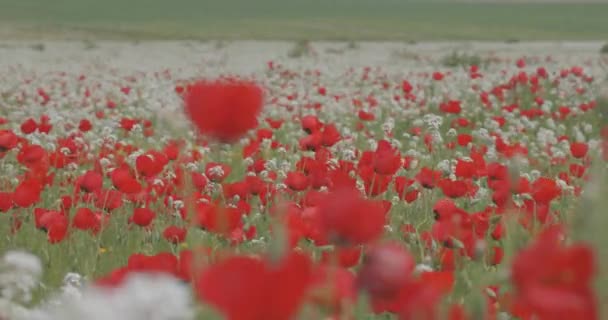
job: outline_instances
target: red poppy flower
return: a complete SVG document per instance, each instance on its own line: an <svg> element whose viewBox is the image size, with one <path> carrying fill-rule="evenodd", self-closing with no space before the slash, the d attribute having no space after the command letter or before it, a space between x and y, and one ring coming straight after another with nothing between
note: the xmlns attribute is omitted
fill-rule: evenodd
<svg viewBox="0 0 608 320"><path fill-rule="evenodd" d="M51 131L53 126L49 122L48 118L44 118L44 115L41 119L40 123L39 123L37 128L39 133L46 134L47 134Z"/></svg>
<svg viewBox="0 0 608 320"><path fill-rule="evenodd" d="M374 312L379 313L389 311L398 314L398 319L402 320L415 319L438 319L439 305L443 296L451 291L454 281L454 277L452 272L423 272L420 276L407 282L393 299L372 299L372 305Z"/></svg>
<svg viewBox="0 0 608 320"><path fill-rule="evenodd" d="M263 106L263 91L256 83L240 80L232 80L200 81L188 87L184 100L186 112L200 133L223 142L232 142L240 138L248 131L258 126L257 117Z"/></svg>
<svg viewBox="0 0 608 320"><path fill-rule="evenodd" d="M156 176L162 172L165 166L168 162L168 158L164 154L157 152L150 152L150 153L138 156L136 159L136 168L138 173L147 178Z"/></svg>
<svg viewBox="0 0 608 320"><path fill-rule="evenodd" d="M570 164L569 169L570 174L575 177L579 178L583 177L584 174L586 170L585 166L578 164Z"/></svg>
<svg viewBox="0 0 608 320"><path fill-rule="evenodd" d="M148 256L143 254L133 254L129 257L126 268L130 272L160 273L164 273L176 276L178 274L179 262L176 256L167 252L162 252L157 254Z"/></svg>
<svg viewBox="0 0 608 320"><path fill-rule="evenodd" d="M91 209L87 208L79 208L76 212L72 220L72 226L77 229L84 230L89 230L95 233L99 231L101 227L101 221L100 216L94 213Z"/></svg>
<svg viewBox="0 0 608 320"><path fill-rule="evenodd" d="M307 136L303 137L299 140L299 145L302 150L314 151L318 150L321 145L323 142L323 137L322 133L317 131L317 132L311 134Z"/></svg>
<svg viewBox="0 0 608 320"><path fill-rule="evenodd" d="M293 318L298 312L310 283L312 270L310 260L307 256L296 253L291 253L276 264L249 257L235 257L229 258L204 270L201 276L195 283L195 288L201 300L212 305L222 312L230 320L288 320Z"/></svg>
<svg viewBox="0 0 608 320"><path fill-rule="evenodd" d="M16 205L22 208L26 208L31 206L36 203L40 200L40 195L43 189L42 184L38 180L32 179L28 179L23 181L18 185L13 194L13 200Z"/></svg>
<svg viewBox="0 0 608 320"><path fill-rule="evenodd" d="M0 152L5 152L10 150L16 147L18 142L18 137L15 135L13 131L7 130L0 130Z"/></svg>
<svg viewBox="0 0 608 320"><path fill-rule="evenodd" d="M250 191L248 182L243 181L240 181L232 183L225 183L223 186L224 197L227 199L231 199L237 196L241 199L248 199Z"/></svg>
<svg viewBox="0 0 608 320"><path fill-rule="evenodd" d="M113 190L107 190L101 189L93 194L94 196L95 206L100 209L108 210L109 211L117 209L121 207L123 203L122 195L119 191Z"/></svg>
<svg viewBox="0 0 608 320"><path fill-rule="evenodd" d="M102 188L103 180L103 176L99 173L95 171L88 171L78 179L77 186L79 186L80 190L90 193L96 192Z"/></svg>
<svg viewBox="0 0 608 320"><path fill-rule="evenodd" d="M456 206L453 200L448 198L444 198L437 201L433 207L433 212L435 215L435 219L439 221L444 220L451 220L455 216L463 217L463 218L468 216L468 213L464 210Z"/></svg>
<svg viewBox="0 0 608 320"><path fill-rule="evenodd" d="M374 298L390 299L396 296L401 289L408 281L414 269L415 261L413 257L403 246L398 243L391 242L377 245L369 249L364 258L362 266L357 275L357 281L358 287L366 291Z"/></svg>
<svg viewBox="0 0 608 320"><path fill-rule="evenodd" d="M304 131L309 134L310 134L314 133L318 131L323 127L323 123L319 120L317 116L312 115L308 115L301 118L301 126Z"/></svg>
<svg viewBox="0 0 608 320"><path fill-rule="evenodd" d="M570 144L570 150L573 157L577 158L581 158L585 157L588 151L588 145L585 143L575 142Z"/></svg>
<svg viewBox="0 0 608 320"><path fill-rule="evenodd" d="M405 93L410 93L412 91L413 87L408 80L403 80L402 83L402 91Z"/></svg>
<svg viewBox="0 0 608 320"><path fill-rule="evenodd" d="M308 177L304 174L300 172L295 171L287 172L287 176L284 182L291 189L295 191L302 191L308 188L310 181Z"/></svg>
<svg viewBox="0 0 608 320"><path fill-rule="evenodd" d="M391 175L395 173L401 166L401 157L398 149L393 147L388 141L384 140L380 140L374 153L372 159L372 164L375 172L379 174L387 175Z"/></svg>
<svg viewBox="0 0 608 320"><path fill-rule="evenodd" d="M394 179L394 188L396 193L402 198L404 197L408 190L408 189L415 181L406 177L402 176L399 176Z"/></svg>
<svg viewBox="0 0 608 320"><path fill-rule="evenodd" d="M168 241L172 243L177 244L185 241L185 240L187 233L187 229L178 227L176 226L169 226L163 230L163 237Z"/></svg>
<svg viewBox="0 0 608 320"><path fill-rule="evenodd" d="M81 132L87 132L91 130L92 129L92 125L90 121L87 119L83 119L79 122L79 126L78 127Z"/></svg>
<svg viewBox="0 0 608 320"><path fill-rule="evenodd" d="M150 225L154 219L155 219L156 215L153 211L147 208L136 208L133 213L134 214L130 217L129 221L134 223L142 227L146 227Z"/></svg>
<svg viewBox="0 0 608 320"><path fill-rule="evenodd" d="M17 160L22 164L28 167L31 167L37 164L46 157L47 154L45 149L38 145L27 145L22 147L18 155L17 156Z"/></svg>
<svg viewBox="0 0 608 320"><path fill-rule="evenodd" d="M4 192L0 192L0 212L6 212L12 208L13 206L13 195L12 193Z"/></svg>
<svg viewBox="0 0 608 320"><path fill-rule="evenodd" d="M469 134L459 134L457 137L457 141L459 145L464 147L468 145L468 144L472 142L472 136Z"/></svg>
<svg viewBox="0 0 608 320"><path fill-rule="evenodd" d="M246 184L247 182L249 192L253 195L259 195L263 193L266 189L266 185L262 179L260 177L256 176L249 176L245 177L245 179Z"/></svg>
<svg viewBox="0 0 608 320"><path fill-rule="evenodd" d="M438 182L438 186L441 188L444 195L451 198L458 198L463 196L467 194L468 190L468 186L467 186L466 182L460 180L442 179Z"/></svg>
<svg viewBox="0 0 608 320"><path fill-rule="evenodd" d="M458 159L457 162L455 170L455 175L460 178L463 178L468 179L476 177L478 169L476 165L473 161L465 161L461 159Z"/></svg>
<svg viewBox="0 0 608 320"><path fill-rule="evenodd" d="M434 188L436 183L438 182L441 177L441 172L439 171L435 171L427 167L423 167L420 171L416 176L416 180L425 188L430 189Z"/></svg>
<svg viewBox="0 0 608 320"><path fill-rule="evenodd" d="M178 158L180 151L180 144L175 141L171 141L173 142L169 142L164 148L163 151L168 160L175 160Z"/></svg>
<svg viewBox="0 0 608 320"><path fill-rule="evenodd" d="M68 232L68 222L67 218L63 215L58 215L47 225L47 238L49 243L53 244L61 242L66 236Z"/></svg>
<svg viewBox="0 0 608 320"><path fill-rule="evenodd" d="M536 202L547 204L551 201L561 195L561 190L557 183L553 180L545 177L541 177L532 183L531 190L532 196Z"/></svg>
<svg viewBox="0 0 608 320"><path fill-rule="evenodd" d="M328 124L323 127L321 142L323 146L330 147L334 145L342 139L342 138L339 132L334 124Z"/></svg>
<svg viewBox="0 0 608 320"><path fill-rule="evenodd" d="M375 120L375 116L374 113L370 112L367 112L363 110L359 110L358 115L359 119L360 119L364 121L371 121Z"/></svg>
<svg viewBox="0 0 608 320"><path fill-rule="evenodd" d="M375 173L370 167L365 167L360 169L359 170L359 176L363 179L364 189L366 195L371 196L377 196L387 191L388 187L392 180L392 175L383 175Z"/></svg>
<svg viewBox="0 0 608 320"><path fill-rule="evenodd" d="M265 119L269 126L273 129L279 129L282 125L284 121L285 120L279 119L265 118L267 119Z"/></svg>
<svg viewBox="0 0 608 320"><path fill-rule="evenodd" d="M197 222L200 227L211 232L225 235L229 234L234 230L242 226L242 213L238 208L228 207L227 208L214 204L208 204L202 203L197 206L196 215Z"/></svg>
<svg viewBox="0 0 608 320"><path fill-rule="evenodd" d="M446 113L454 114L458 114L462 111L461 102L457 100L451 100L447 102L445 102L440 104L440 110Z"/></svg>
<svg viewBox="0 0 608 320"><path fill-rule="evenodd" d="M30 118L23 122L20 128L23 134L30 134L36 131L38 127L38 125L34 119Z"/></svg>
<svg viewBox="0 0 608 320"><path fill-rule="evenodd" d="M414 189L414 190L409 191L404 194L403 198L407 203L411 203L418 199L420 192L418 189Z"/></svg>
<svg viewBox="0 0 608 320"><path fill-rule="evenodd" d="M540 320L557 319L598 319L597 303L593 293L593 278L596 272L594 254L590 247L580 244L567 247L561 243L562 231L560 227L551 227L540 234L535 242L529 247L519 252L512 265L512 279L516 290L513 305L513 315L524 318L535 318Z"/></svg>
<svg viewBox="0 0 608 320"><path fill-rule="evenodd" d="M358 244L366 243L376 239L382 234L386 220L386 215L385 210L380 202L364 199L358 190L345 188L333 191L322 199L318 208L322 226L330 238L335 240L339 243Z"/></svg>
<svg viewBox="0 0 608 320"><path fill-rule="evenodd" d="M123 168L118 168L112 171L110 175L113 184L117 189L126 194L136 194L141 192L142 188L141 184L131 175L130 170L126 167L121 167Z"/></svg>

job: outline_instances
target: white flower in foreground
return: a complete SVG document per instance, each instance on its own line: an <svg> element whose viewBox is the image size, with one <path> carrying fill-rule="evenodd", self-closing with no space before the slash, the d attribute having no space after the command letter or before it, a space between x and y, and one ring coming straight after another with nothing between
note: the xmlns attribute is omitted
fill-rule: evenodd
<svg viewBox="0 0 608 320"><path fill-rule="evenodd" d="M26 252L20 251L9 251L4 255L0 261L0 298L15 302L29 302L31 299L31 294L34 288L39 285L39 279L42 273L42 267L39 259L35 256Z"/></svg>
<svg viewBox="0 0 608 320"><path fill-rule="evenodd" d="M105 288L92 286L84 289L80 298L71 297L61 302L59 306L50 307L46 317L34 319L57 320L79 320L84 319L93 320L177 320L192 319L194 314L192 306L192 300L189 287L172 277L161 275L136 274L129 277L121 287L113 288Z"/></svg>
<svg viewBox="0 0 608 320"><path fill-rule="evenodd" d="M40 276L42 272L42 267L40 261L36 256L26 252L22 251L9 251L3 256L2 261L2 266L8 268L13 268L22 272L37 276Z"/></svg>

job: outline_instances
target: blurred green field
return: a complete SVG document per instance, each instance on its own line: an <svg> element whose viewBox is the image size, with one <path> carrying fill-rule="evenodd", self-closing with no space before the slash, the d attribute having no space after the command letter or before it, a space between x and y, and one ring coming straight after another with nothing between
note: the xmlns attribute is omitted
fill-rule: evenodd
<svg viewBox="0 0 608 320"><path fill-rule="evenodd" d="M145 39L262 39L359 40L548 40L602 40L608 38L608 2L596 3L520 3L509 1L502 3L475 2L471 3L457 3L453 1L360 0L106 0L0 0L0 38L75 38L90 37L100 39L130 38Z"/></svg>

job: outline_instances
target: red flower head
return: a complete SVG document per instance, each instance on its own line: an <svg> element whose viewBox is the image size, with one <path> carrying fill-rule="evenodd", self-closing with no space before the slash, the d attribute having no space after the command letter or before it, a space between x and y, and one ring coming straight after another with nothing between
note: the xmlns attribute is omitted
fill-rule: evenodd
<svg viewBox="0 0 608 320"><path fill-rule="evenodd" d="M386 175L391 175L395 173L401 166L401 157L399 152L397 148L392 147L388 141L384 140L379 140L377 148L373 155L372 164L376 173Z"/></svg>
<svg viewBox="0 0 608 320"><path fill-rule="evenodd" d="M43 189L42 184L38 181L34 179L28 179L21 182L17 187L14 192L13 196L13 200L16 205L22 208L26 208L31 206L36 203L40 200L40 195Z"/></svg>
<svg viewBox="0 0 608 320"><path fill-rule="evenodd" d="M453 200L448 198L444 198L437 201L433 207L433 210L436 220L450 220L455 216L466 217L468 213L462 209L457 207Z"/></svg>
<svg viewBox="0 0 608 320"><path fill-rule="evenodd" d="M367 291L373 297L385 299L390 299L397 295L401 289L408 281L414 269L415 261L411 254L399 243L385 243L371 248L364 258L363 265L358 274L357 281L359 287Z"/></svg>
<svg viewBox="0 0 608 320"><path fill-rule="evenodd" d="M22 147L18 155L17 156L17 160L22 164L30 168L36 165L41 163L43 159L47 156L46 150L42 147L38 145L33 144L31 145L27 145Z"/></svg>
<svg viewBox="0 0 608 320"><path fill-rule="evenodd" d="M547 204L556 198L560 196L561 190L557 183L553 180L545 177L541 177L532 183L532 196L536 202L540 203Z"/></svg>
<svg viewBox="0 0 608 320"><path fill-rule="evenodd" d="M451 198L458 198L466 195L469 190L468 186L465 181L460 180L442 179L438 181L438 185L442 190L443 194Z"/></svg>
<svg viewBox="0 0 608 320"><path fill-rule="evenodd" d="M136 158L136 168L139 174L145 177L152 177L156 176L161 173L165 166L168 162L168 158L163 154L159 152L149 152L149 153L141 155Z"/></svg>
<svg viewBox="0 0 608 320"><path fill-rule="evenodd" d="M96 233L100 230L101 226L101 218L90 209L88 208L79 208L73 218L72 223L73 227L82 230L90 230Z"/></svg>
<svg viewBox="0 0 608 320"><path fill-rule="evenodd" d="M593 251L589 247L582 245L577 245L566 247L561 243L562 231L560 227L551 227L543 232L532 245L518 254L515 258L512 268L512 276L516 294L513 305L513 313L520 318L545 320L546 319L598 319L596 302L593 293L592 282L595 271L595 260Z"/></svg>
<svg viewBox="0 0 608 320"><path fill-rule="evenodd" d="M26 134L30 134L37 130L38 126L38 125L34 119L30 118L23 122L22 124L20 128L21 128L22 133Z"/></svg>
<svg viewBox="0 0 608 320"><path fill-rule="evenodd" d="M461 102L457 100L451 100L447 102L445 102L440 104L440 109L442 112L454 114L458 114L462 111Z"/></svg>
<svg viewBox="0 0 608 320"><path fill-rule="evenodd" d="M441 176L441 172L439 171L435 171L427 167L423 167L420 171L415 177L418 182L425 188L430 189L434 188L436 183L440 180Z"/></svg>
<svg viewBox="0 0 608 320"><path fill-rule="evenodd" d="M316 132L322 128L323 126L322 122L317 118L317 116L312 115L308 115L301 118L301 126L304 131L310 134Z"/></svg>
<svg viewBox="0 0 608 320"><path fill-rule="evenodd" d="M0 152L4 152L12 149L16 147L19 139L18 138L14 133L13 131L7 130L0 130Z"/></svg>
<svg viewBox="0 0 608 320"><path fill-rule="evenodd" d="M362 198L360 192L355 189L343 188L335 191L329 194L323 199L319 205L319 215L321 219L322 225L330 237L341 242L345 242L349 244L360 244L372 241L379 237L382 233L386 220L386 211L381 202L369 200Z"/></svg>
<svg viewBox="0 0 608 320"><path fill-rule="evenodd" d="M134 223L142 227L146 227L150 225L154 219L155 219L156 215L153 211L147 208L136 208L133 213L134 214L130 217L129 221Z"/></svg>
<svg viewBox="0 0 608 320"><path fill-rule="evenodd" d="M68 222L67 218L63 215L57 215L47 226L47 239L49 243L53 244L61 242L66 236L68 232Z"/></svg>
<svg viewBox="0 0 608 320"><path fill-rule="evenodd" d="M142 191L142 187L140 183L132 176L128 167L122 167L116 169L112 171L111 175L111 179L114 186L120 191L126 194L136 194Z"/></svg>
<svg viewBox="0 0 608 320"><path fill-rule="evenodd" d="M342 139L342 138L339 132L334 124L328 124L323 127L322 138L322 144L325 146L330 147L332 146Z"/></svg>
<svg viewBox="0 0 608 320"><path fill-rule="evenodd" d="M197 222L200 227L212 232L225 235L230 233L236 229L243 226L241 221L242 213L238 208L228 207L227 208L214 204L199 203L196 210L197 218L196 216Z"/></svg>
<svg viewBox="0 0 608 320"><path fill-rule="evenodd" d="M200 133L223 142L233 142L241 137L248 131L258 126L257 117L263 107L263 90L255 83L242 80L234 79L230 80L201 81L189 86L184 100L186 112Z"/></svg>
<svg viewBox="0 0 608 320"><path fill-rule="evenodd" d="M300 172L295 171L287 172L287 176L284 182L291 189L295 191L301 191L307 189L309 185L310 181L308 177L304 174Z"/></svg>
<svg viewBox="0 0 608 320"><path fill-rule="evenodd" d="M185 241L187 233L187 229L178 227L173 225L166 228L165 228L162 235L168 241L175 244L181 243Z"/></svg>
<svg viewBox="0 0 608 320"><path fill-rule="evenodd" d="M583 143L576 142L571 144L570 145L570 150L573 157L578 158L584 158L587 153L589 148L587 144Z"/></svg>
<svg viewBox="0 0 608 320"><path fill-rule="evenodd" d="M13 195L12 193L4 192L0 192L0 212L6 212L12 208L13 206Z"/></svg>
<svg viewBox="0 0 608 320"><path fill-rule="evenodd" d="M310 260L307 256L296 253L291 253L276 264L269 261L265 261L249 257L233 257L225 260L204 270L201 276L195 283L195 288L201 300L214 306L230 320L285 320L292 319L297 313L302 303L311 280L312 268Z"/></svg>
<svg viewBox="0 0 608 320"><path fill-rule="evenodd" d="M101 189L103 184L103 176L99 173L95 171L88 171L77 180L77 187L85 192L92 193L97 191Z"/></svg>
<svg viewBox="0 0 608 320"><path fill-rule="evenodd" d="M92 125L90 121L87 119L82 119L79 123L79 127L78 125L79 130L83 132L87 132L91 130L92 129Z"/></svg>

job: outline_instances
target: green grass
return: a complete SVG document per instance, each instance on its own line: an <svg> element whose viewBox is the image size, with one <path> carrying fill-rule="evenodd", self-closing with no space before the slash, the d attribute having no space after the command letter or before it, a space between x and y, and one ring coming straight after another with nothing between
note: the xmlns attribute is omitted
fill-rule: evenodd
<svg viewBox="0 0 608 320"><path fill-rule="evenodd" d="M0 25L5 31L0 31L0 36L7 38L38 37L63 37L126 38L157 39L278 39L344 40L349 39L378 40L602 40L608 35L608 25L605 21L608 3L589 3L585 4L567 3L539 4L505 3L461 3L434 1L422 2L395 0L202 0L108 0L104 1L92 0L0 0Z"/></svg>

